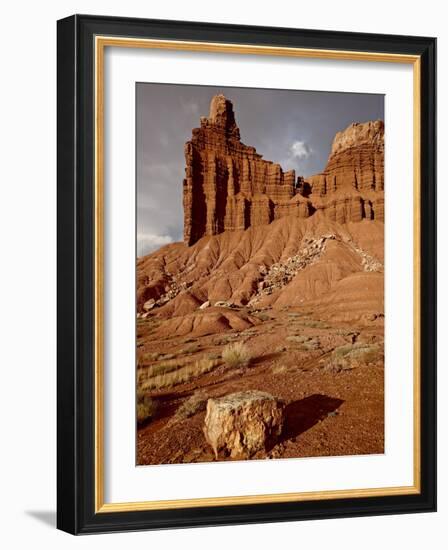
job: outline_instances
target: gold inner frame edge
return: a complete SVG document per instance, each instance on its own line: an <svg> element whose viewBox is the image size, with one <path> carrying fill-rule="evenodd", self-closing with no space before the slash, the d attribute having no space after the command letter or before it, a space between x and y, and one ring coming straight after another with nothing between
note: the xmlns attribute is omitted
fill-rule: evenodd
<svg viewBox="0 0 448 550"><path fill-rule="evenodd" d="M421 439L420 410L421 406L420 361L420 277L421 261L420 238L420 202L421 180L420 164L421 146L421 99L420 95L421 75L421 57L416 55L394 54L387 53L281 47L189 41L126 38L111 36L96 36L94 43L95 69L94 81L95 127L95 263L94 291L95 297L94 394L95 398L94 447L95 451L94 480L95 493L94 498L95 513L103 513L251 504L307 501L417 494L421 493ZM103 317L104 297L104 49L108 47L146 48L214 53L227 53L339 60L362 61L413 64L413 230L414 252L413 279L414 317L413 386L413 456L414 460L413 485L407 486L252 495L149 501L110 503L104 503L104 329Z"/></svg>

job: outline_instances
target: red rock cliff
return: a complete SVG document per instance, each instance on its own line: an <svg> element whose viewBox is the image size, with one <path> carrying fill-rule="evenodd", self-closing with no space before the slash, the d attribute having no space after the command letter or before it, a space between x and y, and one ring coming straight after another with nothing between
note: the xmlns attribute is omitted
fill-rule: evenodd
<svg viewBox="0 0 448 550"><path fill-rule="evenodd" d="M364 218L384 221L384 123L379 120L363 123L353 123L345 130L336 134L325 170L320 174L314 175L307 179L312 193L310 197L316 209L323 209L327 217L340 223L351 221L359 221Z"/></svg>
<svg viewBox="0 0 448 550"><path fill-rule="evenodd" d="M383 220L384 125L381 121L353 125L336 135L328 162L324 172L306 179L296 178L294 170L283 172L281 165L263 159L255 148L242 144L231 101L218 94L211 101L209 117L201 117L201 126L193 130L191 140L185 144L186 172L183 190L184 220L184 242L189 245L193 244L203 236L268 224L274 220L289 215L306 218L320 208L331 219L339 222L358 221L363 218Z"/></svg>
<svg viewBox="0 0 448 550"><path fill-rule="evenodd" d="M183 199L184 209L184 241L188 244L192 244L205 235L213 235L226 231L245 229L250 226L265 225L292 210L297 210L297 215L305 217L309 214L307 199L291 201L295 194L295 183L296 179L294 171L284 172L280 165L263 159L254 148L241 143L239 130L236 124L232 103L222 95L216 95L211 102L209 117L201 117L201 127L193 130L192 139L185 144L186 174Z"/></svg>

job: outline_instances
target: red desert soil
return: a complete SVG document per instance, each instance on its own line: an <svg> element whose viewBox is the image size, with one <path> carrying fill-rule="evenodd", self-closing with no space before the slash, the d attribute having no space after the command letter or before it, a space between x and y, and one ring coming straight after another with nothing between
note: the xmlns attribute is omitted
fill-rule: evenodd
<svg viewBox="0 0 448 550"><path fill-rule="evenodd" d="M149 386L145 393L158 405L154 419L138 428L137 464L152 464L209 461L216 460L202 433L206 399L248 389L265 391L286 402L286 424L281 438L273 448L258 453L254 458L275 458L384 453L383 279L381 257L382 223L366 221L343 226L316 215L305 220L287 217L273 222L268 226L204 237L191 247L179 243L168 246L138 261L138 276L164 282L163 293L175 288L174 297L139 315L137 326L138 375L143 387L156 373L191 367L193 371L200 360L211 362L209 372L169 386ZM229 343L238 341L246 345L253 360L245 367L228 367L221 357L222 351ZM186 415L181 412L192 396L200 403ZM353 360L337 361L338 351L352 351ZM219 295L218 306L212 305ZM300 257L296 263L290 259Z"/></svg>

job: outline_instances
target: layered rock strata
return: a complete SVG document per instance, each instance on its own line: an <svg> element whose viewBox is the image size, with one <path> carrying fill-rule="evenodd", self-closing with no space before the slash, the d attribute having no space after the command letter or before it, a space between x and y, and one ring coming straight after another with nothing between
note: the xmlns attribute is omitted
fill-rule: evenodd
<svg viewBox="0 0 448 550"><path fill-rule="evenodd" d="M186 173L183 190L184 222L184 242L190 246L204 236L214 235L227 231L235 231L268 224L276 219L288 216L307 218L319 209L331 220L343 223L365 219L384 221L384 125L382 121L352 124L344 131L336 134L326 168L322 173L306 178L296 176L294 170L284 172L279 164L263 159L256 149L241 142L239 129L236 123L232 102L221 95L216 95L211 101L209 117L201 117L200 127L193 130L191 140L185 144Z"/></svg>
<svg viewBox="0 0 448 550"><path fill-rule="evenodd" d="M301 196L295 198L295 190L296 178L294 170L284 172L279 164L263 159L254 147L247 146L241 142L239 129L236 124L232 103L222 95L216 95L211 102L209 117L201 117L201 127L193 130L191 140L185 144L186 172L183 195L184 217L184 242L189 245L193 244L203 236L244 229L253 226L265 225L282 216L294 213L300 217L307 217L310 213L309 201Z"/></svg>
<svg viewBox="0 0 448 550"><path fill-rule="evenodd" d="M310 177L308 181L312 194L312 202L315 209L323 209L327 218L340 223L355 222L364 219L384 221L384 123L379 120L363 123L354 123L342 132L336 134L325 170L321 173Z"/></svg>

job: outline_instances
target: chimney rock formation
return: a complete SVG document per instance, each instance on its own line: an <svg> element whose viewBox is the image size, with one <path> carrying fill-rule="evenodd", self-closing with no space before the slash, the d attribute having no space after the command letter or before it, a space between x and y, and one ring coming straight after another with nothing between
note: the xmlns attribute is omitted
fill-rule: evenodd
<svg viewBox="0 0 448 550"><path fill-rule="evenodd" d="M190 246L202 237L268 224L274 220L285 216L308 217L318 209L323 210L326 216L338 222L359 221L364 218L383 220L384 212L383 190L384 186L384 124L380 121L351 125L343 132L336 134L325 171L305 180L301 177L296 179L294 170L283 172L281 165L263 159L254 148L241 143L239 129L236 123L232 102L219 94L212 98L209 117L201 117L199 128L193 129L191 140L185 144L186 172L183 191L184 221L184 242Z"/></svg>

